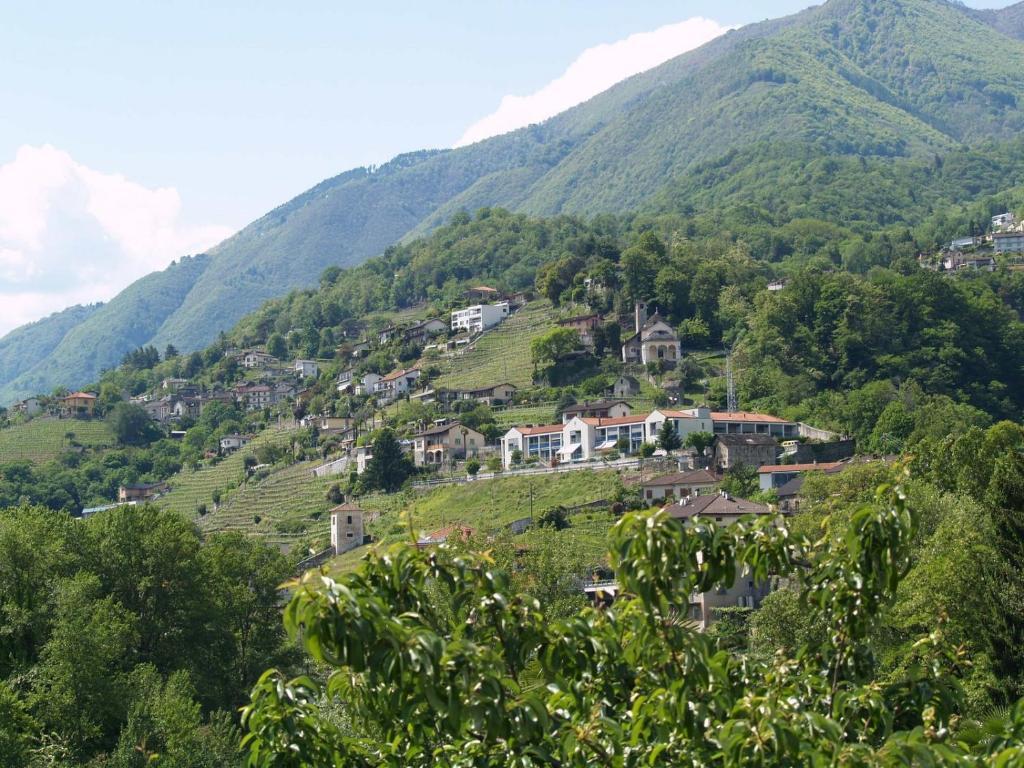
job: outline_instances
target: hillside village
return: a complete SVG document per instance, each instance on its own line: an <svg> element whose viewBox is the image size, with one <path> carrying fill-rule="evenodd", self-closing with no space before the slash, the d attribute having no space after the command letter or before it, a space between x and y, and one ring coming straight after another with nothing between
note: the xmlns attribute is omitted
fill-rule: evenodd
<svg viewBox="0 0 1024 768"><path fill-rule="evenodd" d="M374 325L350 325L333 359L281 359L272 346L216 349L217 381L205 376L208 360L173 356L175 374L144 391L113 399L108 389L29 398L11 408L11 418L24 424L63 420L72 434L76 423L99 419L122 401L139 410L166 439L197 445L189 468L179 476L157 477L151 474L121 484L110 501L85 505L76 512L85 518L120 504L154 503L198 514L202 526L210 526L242 504L250 491L286 483L292 497L305 500L288 524L255 514L239 529L269 536L284 549L314 553L301 567L310 567L336 555L347 561L376 540L374 522L381 514L362 508L361 496L388 488L365 484L382 428L391 435L409 470L386 469L408 475L412 489L563 476L566 472L606 473L619 479L621 500L566 497L559 507L664 506L684 518L716 499L705 512L723 520L741 513L796 510L800 478L807 472L836 472L855 457L855 442L837 433L769 414L706 406L707 378L723 374L713 366L703 369L653 303L639 300L625 319L599 312L555 311L530 291L507 295L490 286L470 285L447 315L386 319ZM518 355L508 380L452 377L460 362L501 338L501 354ZM418 534L422 547L442 543L452 535L469 536L482 522L479 513ZM572 397L572 388L549 385L565 369L591 381L584 397ZM755 606L765 590L761 584L730 596L731 604ZM204 476L215 477L228 466L239 468L200 495L190 489ZM535 514L531 500L530 517L508 523L519 532L531 526ZM276 435L288 436L290 451L271 450ZM586 291L608 294L598 280L588 280ZM755 499L738 499L722 488L740 488ZM201 426L218 414L227 414L212 431ZM520 325L526 335L501 337ZM384 369L381 360L394 360L399 367ZM693 610L709 622L713 612Z"/></svg>
<svg viewBox="0 0 1024 768"><path fill-rule="evenodd" d="M954 238L946 249L936 255L922 253L919 258L922 267L950 274L965 271L996 271L1000 258L1012 269L1019 270L1024 269L1024 221L1018 221L1015 212L1006 212L993 216L986 232L979 232L976 224L972 222L970 226L972 232L968 235Z"/></svg>

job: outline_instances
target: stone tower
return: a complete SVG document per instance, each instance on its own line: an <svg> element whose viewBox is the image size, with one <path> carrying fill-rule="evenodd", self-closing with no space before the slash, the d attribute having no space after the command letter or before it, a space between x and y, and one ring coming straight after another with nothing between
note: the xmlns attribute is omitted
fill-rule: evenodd
<svg viewBox="0 0 1024 768"><path fill-rule="evenodd" d="M648 302L640 301L635 302L635 332L640 333L648 318Z"/></svg>

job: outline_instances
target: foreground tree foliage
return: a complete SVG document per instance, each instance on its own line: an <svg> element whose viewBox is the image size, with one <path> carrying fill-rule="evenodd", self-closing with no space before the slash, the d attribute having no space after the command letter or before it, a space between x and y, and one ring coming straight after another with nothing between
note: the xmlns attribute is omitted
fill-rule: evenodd
<svg viewBox="0 0 1024 768"><path fill-rule="evenodd" d="M915 641L910 662L883 680L876 678L870 638L911 568L919 518L900 486L886 485L848 517L843 534L827 529L816 539L789 532L780 519L748 519L726 529L700 520L686 528L660 513L624 516L612 536L612 562L622 591L612 609L586 609L565 619L550 619L536 599L516 592L487 554L425 553L403 545L368 558L361 570L338 581L319 575L296 592L284 615L287 628L330 673L323 685L309 676L286 680L274 669L263 675L244 714L250 766L829 765L1024 765L1024 708L1019 705L983 725L964 717L965 705L959 679L969 660L946 640L941 623ZM786 574L808 626L819 629L797 647L765 657L731 654L685 619L689 595L740 579L760 580Z"/></svg>
<svg viewBox="0 0 1024 768"><path fill-rule="evenodd" d="M146 506L114 508L82 522L52 511L27 507L0 511L0 767L5 768L68 768L87 765L91 768L226 768L240 763L235 712L264 668L290 661L279 616L278 586L292 571L282 554L239 534L213 534L203 543L193 523L176 514Z"/></svg>

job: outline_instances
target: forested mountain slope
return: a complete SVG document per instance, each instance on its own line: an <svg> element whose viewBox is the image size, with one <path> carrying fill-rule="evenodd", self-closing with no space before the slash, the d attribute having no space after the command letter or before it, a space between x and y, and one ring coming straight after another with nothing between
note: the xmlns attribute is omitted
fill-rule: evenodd
<svg viewBox="0 0 1024 768"><path fill-rule="evenodd" d="M0 385L14 380L41 358L49 355L72 329L84 322L96 312L100 310L102 305L96 304L87 306L77 305L16 329L0 339Z"/></svg>
<svg viewBox="0 0 1024 768"><path fill-rule="evenodd" d="M1020 39L1024 39L1024 2L1020 2L1003 9L985 9L969 10L970 14L975 18L991 26L1006 35Z"/></svg>
<svg viewBox="0 0 1024 768"><path fill-rule="evenodd" d="M721 166L709 188L706 165L759 146L767 173L757 173L760 183L791 184L772 154L812 153L815 158L862 158L867 163L902 158L934 158L979 142L1012 140L1024 127L1024 108L1015 95L1024 92L1024 44L992 28L1011 27L1019 6L989 18L943 0L832 0L789 18L748 26L625 82L546 122L464 148L406 154L377 169L355 169L327 181L271 212L210 252L212 260L177 306L162 316L145 341L190 350L203 346L265 300L313 283L326 265L355 265L392 243L429 231L460 209L494 205L536 214L621 212L668 205L681 208L721 205L720 189L729 189L728 204L744 204L744 186L736 190L734 174L751 169ZM44 388L87 381L96 366L80 355L62 354L39 362L36 375L1 391L5 398L29 385ZM137 316L108 307L103 335L92 334L97 360L113 360L138 343ZM833 188L827 174L810 194L825 196L842 221L846 196L859 193L856 184ZM896 219L920 216L922 203L888 213ZM986 194L1011 186L1002 182Z"/></svg>
<svg viewBox="0 0 1024 768"><path fill-rule="evenodd" d="M125 352L146 343L169 315L177 309L212 260L208 255L198 255L183 258L163 271L150 274L132 284L107 304L97 308L65 334L46 356L31 350L29 360L35 362L12 379L0 382L0 403L6 403L28 394L51 391L57 385L80 386L97 377L101 371L119 364Z"/></svg>

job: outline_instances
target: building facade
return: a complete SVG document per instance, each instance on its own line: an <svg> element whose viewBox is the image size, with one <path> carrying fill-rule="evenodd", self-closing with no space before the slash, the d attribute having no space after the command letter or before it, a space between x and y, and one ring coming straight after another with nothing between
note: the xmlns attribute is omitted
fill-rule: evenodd
<svg viewBox="0 0 1024 768"><path fill-rule="evenodd" d="M456 331L465 331L471 333L478 333L497 325L504 321L510 315L510 307L508 302L500 302L493 304L477 304L451 313L451 330Z"/></svg>
<svg viewBox="0 0 1024 768"><path fill-rule="evenodd" d="M330 509L330 542L335 554L340 554L362 545L364 540L364 524L365 512L358 507L350 503L345 503Z"/></svg>
<svg viewBox="0 0 1024 768"><path fill-rule="evenodd" d="M478 457L487 442L483 434L458 422L453 422L436 426L418 433L413 437L413 458L416 466L439 467L456 460Z"/></svg>
<svg viewBox="0 0 1024 768"><path fill-rule="evenodd" d="M777 464L780 447L775 438L766 434L721 434L716 437L714 459L717 470L723 472L740 465L757 468L767 465Z"/></svg>

